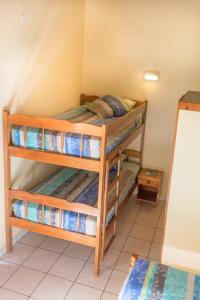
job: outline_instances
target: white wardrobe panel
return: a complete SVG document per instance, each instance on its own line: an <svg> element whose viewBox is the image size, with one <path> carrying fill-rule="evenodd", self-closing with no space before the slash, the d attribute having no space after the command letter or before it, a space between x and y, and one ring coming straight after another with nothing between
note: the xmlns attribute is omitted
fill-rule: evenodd
<svg viewBox="0 0 200 300"><path fill-rule="evenodd" d="M169 199L165 233L164 245L163 249L162 262L168 264L181 267L190 270L194 270L200 273L200 112L183 110L179 110L178 122L175 147L171 183L169 193Z"/></svg>

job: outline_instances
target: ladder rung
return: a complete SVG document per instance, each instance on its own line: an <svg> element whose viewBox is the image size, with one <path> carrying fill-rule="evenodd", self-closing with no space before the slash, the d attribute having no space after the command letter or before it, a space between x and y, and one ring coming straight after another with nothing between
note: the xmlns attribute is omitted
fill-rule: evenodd
<svg viewBox="0 0 200 300"><path fill-rule="evenodd" d="M109 183L109 186L108 191L111 191L113 188L117 183L118 181L119 183L119 178L121 177L117 176L111 181L113 182Z"/></svg>
<svg viewBox="0 0 200 300"><path fill-rule="evenodd" d="M104 256L106 254L109 248L109 247L113 241L115 237L115 235L113 232L109 238L109 240L107 240L108 235L107 237L106 235L106 241L104 251Z"/></svg>
<svg viewBox="0 0 200 300"><path fill-rule="evenodd" d="M115 215L107 226L106 231L106 235L107 235L111 232L112 228L114 231L114 225L116 221L116 218Z"/></svg>
<svg viewBox="0 0 200 300"><path fill-rule="evenodd" d="M111 209L117 202L118 200L118 196L117 196L115 197L114 197L112 201L109 202L107 206L106 210L107 214Z"/></svg>
<svg viewBox="0 0 200 300"><path fill-rule="evenodd" d="M118 155L118 156L114 158L110 163L109 161L109 169L114 165L120 160L121 156Z"/></svg>

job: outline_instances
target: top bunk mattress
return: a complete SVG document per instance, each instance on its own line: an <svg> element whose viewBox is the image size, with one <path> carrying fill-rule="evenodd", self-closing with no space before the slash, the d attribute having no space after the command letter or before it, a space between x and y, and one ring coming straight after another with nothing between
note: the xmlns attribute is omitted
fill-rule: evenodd
<svg viewBox="0 0 200 300"><path fill-rule="evenodd" d="M48 130L44 130L44 149L42 149L43 138L42 137L42 129L38 128L26 127L26 146L25 143L25 126L17 126L13 125L11 129L11 141L13 146L20 147L26 147L27 149L48 151L56 153L63 153L69 155L80 157L98 159L100 158L100 151L101 143L100 138L92 136L83 135L83 144L82 151L80 146L81 140L81 135L74 133L65 133L64 136L63 150L61 144L61 133L58 131ZM120 117L113 117L101 119L95 114L87 110L87 106L84 105L77 108L73 109L55 117L55 119L66 120L75 123L86 123L95 125L100 126L105 125L119 118ZM125 129L118 135L114 137L110 137L107 144L106 151L107 155L109 153L125 140L126 140L129 135L142 124L143 118L142 113L139 113L130 125Z"/></svg>

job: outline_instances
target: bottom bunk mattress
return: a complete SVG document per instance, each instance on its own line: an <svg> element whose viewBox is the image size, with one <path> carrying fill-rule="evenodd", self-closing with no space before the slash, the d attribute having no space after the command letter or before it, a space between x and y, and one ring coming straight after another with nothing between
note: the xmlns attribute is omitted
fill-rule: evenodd
<svg viewBox="0 0 200 300"><path fill-rule="evenodd" d="M35 187L29 192L55 197L72 202L86 204L95 207L97 206L98 190L98 173L69 168L60 168L57 172L50 176ZM91 216L84 214L79 214L79 222L78 219L78 213L66 210L62 210L61 215L62 219L60 223L60 213L58 208L48 206L44 206L44 224L56 227L60 227L63 229L93 236L96 236L96 217ZM129 191L135 180L139 170L139 164L135 163L129 163L129 168L123 167L121 171L120 184L120 190L119 205L122 203ZM42 205L36 203L28 202L27 209L27 220L38 223L42 223ZM26 208L25 201L17 199L13 201L12 210L15 217L21 218L25 219ZM111 182L116 175L116 169L115 167L110 170L109 178ZM114 214L114 206L108 214L106 222L109 223ZM110 198L111 198L114 191L111 191Z"/></svg>

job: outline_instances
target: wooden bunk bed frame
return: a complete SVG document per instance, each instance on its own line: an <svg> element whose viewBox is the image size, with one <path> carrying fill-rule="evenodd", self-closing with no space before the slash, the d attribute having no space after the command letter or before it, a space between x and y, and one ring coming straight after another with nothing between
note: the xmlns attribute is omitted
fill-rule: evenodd
<svg viewBox="0 0 200 300"><path fill-rule="evenodd" d="M122 208L126 204L136 185L135 183L129 191L122 205L118 208L119 185L120 175L120 163L121 153L125 153L129 156L138 158L141 166L143 153L145 126L147 105L147 101L137 101L135 109L110 124L99 127L94 125L82 123L73 123L65 120L61 120L42 117L34 117L26 115L16 114L10 114L6 108L3 112L3 128L4 152L5 201L6 225L6 246L8 252L12 251L12 228L13 226L46 235L90 246L95 248L95 275L99 275L100 265L100 261L116 233L116 222ZM98 172L99 178L97 207L92 207L88 205L77 203L71 203L65 200L50 196L35 194L21 190L12 189L11 178L11 158L12 156L46 163ZM70 156L63 153L57 153L44 151L44 129L59 131L61 134L61 149L63 149L65 133L76 133L81 135L80 150L83 148L83 135L95 136L101 139L101 144L100 159L98 160L80 157ZM92 236L70 231L60 228L44 225L44 205L59 208L60 222L60 226L62 218L62 210L68 210L78 213L78 223L80 219L80 213L97 217L96 236ZM106 156L106 149L107 141L109 136L116 136L121 130L129 125L139 113L143 113L143 123L129 135L127 139ZM26 127L42 128L42 150L33 150L26 148ZM20 147L12 146L10 138L10 131L11 125L17 125L24 126L24 135L25 147ZM42 223L35 223L27 220L28 212L28 202L38 203L42 205ZM12 200L19 199L24 201L25 205L25 219L15 217L12 212ZM126 149L129 144L141 133L141 142L140 151ZM107 192L116 184L116 197L108 207L106 201ZM118 166L118 174L109 187L109 170L116 162ZM81 94L80 101L80 105L96 100L99 96L92 96ZM106 227L106 218L109 208L115 205L115 215Z"/></svg>

